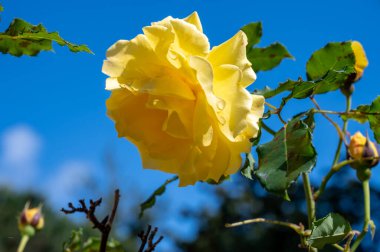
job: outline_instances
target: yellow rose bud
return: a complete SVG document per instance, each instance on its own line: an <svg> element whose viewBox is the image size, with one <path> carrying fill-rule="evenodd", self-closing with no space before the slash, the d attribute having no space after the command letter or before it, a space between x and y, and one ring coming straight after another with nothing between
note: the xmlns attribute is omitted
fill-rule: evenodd
<svg viewBox="0 0 380 252"><path fill-rule="evenodd" d="M363 74L364 70L368 65L368 61L363 47L358 41L352 41L351 43L351 47L354 53L355 57L355 64L356 76L355 81L359 79L360 79Z"/></svg>
<svg viewBox="0 0 380 252"><path fill-rule="evenodd" d="M18 222L19 229L21 232L28 231L31 227L36 230L39 230L43 228L44 224L44 220L43 216L41 212L41 206L34 208L29 208L29 203L27 203L19 217Z"/></svg>
<svg viewBox="0 0 380 252"><path fill-rule="evenodd" d="M221 177L230 175L238 171L242 162L241 153L251 152L250 139L256 137L258 132L258 122L264 112L264 97L257 95L252 95L246 88L256 79L256 75L252 69L251 64L246 57L247 36L241 30L229 40L211 49L208 39L203 32L198 13L194 13L183 19L169 17L143 28L143 33L130 40L120 40L108 49L102 71L110 77L106 80L106 89L112 92L107 102L107 113L115 122L119 137L125 137L137 146L141 155L143 167L179 175L180 187L211 179L218 182Z"/></svg>
<svg viewBox="0 0 380 252"><path fill-rule="evenodd" d="M364 168L362 169L370 168L378 164L379 153L375 144L369 140L368 136L364 137L360 132L356 132L351 138L348 148L348 158L356 160L354 163L350 164L353 168L358 169ZM378 158L375 160L367 160L371 158Z"/></svg>

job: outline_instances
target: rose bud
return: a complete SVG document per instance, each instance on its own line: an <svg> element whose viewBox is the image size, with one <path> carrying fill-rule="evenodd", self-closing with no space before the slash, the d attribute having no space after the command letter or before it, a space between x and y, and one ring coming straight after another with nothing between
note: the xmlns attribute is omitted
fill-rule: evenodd
<svg viewBox="0 0 380 252"><path fill-rule="evenodd" d="M350 144L349 144L347 152L348 158L355 160L355 162L351 163L350 166L356 169L364 169L371 168L377 165L379 161L379 154L376 145L369 139L368 134L365 138L360 132L356 132L351 138Z"/></svg>
<svg viewBox="0 0 380 252"><path fill-rule="evenodd" d="M19 217L18 223L20 232L27 232L31 234L31 235L35 233L33 231L42 229L44 225L44 220L43 216L41 212L41 206L34 208L29 208L29 201L25 206L22 212Z"/></svg>
<svg viewBox="0 0 380 252"><path fill-rule="evenodd" d="M368 65L368 61L363 47L360 42L356 41L352 41L351 46L355 56L355 64L356 76L355 81L356 81L362 77L364 70Z"/></svg>
<svg viewBox="0 0 380 252"><path fill-rule="evenodd" d="M341 87L341 90L344 95L349 96L354 92L354 88L353 83L357 81L362 77L364 70L368 65L368 61L363 47L360 42L356 41L351 41L351 48L353 52L354 56L354 66L356 74L351 78L347 79L346 83Z"/></svg>

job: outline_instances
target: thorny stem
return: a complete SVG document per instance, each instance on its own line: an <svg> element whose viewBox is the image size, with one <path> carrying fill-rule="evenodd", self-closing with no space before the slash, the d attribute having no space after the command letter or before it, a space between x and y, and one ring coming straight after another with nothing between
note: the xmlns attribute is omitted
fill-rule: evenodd
<svg viewBox="0 0 380 252"><path fill-rule="evenodd" d="M23 252L25 248L27 243L28 243L30 237L27 235L22 235L22 237L19 244L17 251L18 252Z"/></svg>
<svg viewBox="0 0 380 252"><path fill-rule="evenodd" d="M362 182L364 199L364 221L362 230L358 237L355 241L351 248L351 252L355 252L356 248L357 249L367 233L368 233L368 227L371 220L370 211L370 194L369 179L366 180Z"/></svg>
<svg viewBox="0 0 380 252"><path fill-rule="evenodd" d="M304 187L306 201L307 205L308 219L308 228L311 229L313 221L315 220L315 202L314 200L310 182L309 176L308 174L304 172L302 175Z"/></svg>

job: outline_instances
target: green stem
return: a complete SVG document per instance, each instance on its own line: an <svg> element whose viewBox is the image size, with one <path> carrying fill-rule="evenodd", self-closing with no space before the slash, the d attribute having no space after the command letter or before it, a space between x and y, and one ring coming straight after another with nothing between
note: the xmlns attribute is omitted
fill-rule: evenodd
<svg viewBox="0 0 380 252"><path fill-rule="evenodd" d="M342 131L337 123L329 117L326 113L322 112L321 112L322 116L326 118L334 127L337 131L338 134L341 141L345 141L345 135ZM317 102L314 97L310 98L310 99L315 106L318 110L314 110L313 109L314 113L318 111L323 111L320 107L318 103Z"/></svg>
<svg viewBox="0 0 380 252"><path fill-rule="evenodd" d="M318 109L313 111L314 113L329 114L338 115L340 116L345 115L349 116L362 115L380 115L380 112L373 112L355 111L343 112L327 110Z"/></svg>
<svg viewBox="0 0 380 252"><path fill-rule="evenodd" d="M358 237L355 241L353 245L352 244L351 252L355 252L356 248L357 249L367 233L368 233L368 226L369 224L371 219L370 214L370 193L369 180L366 180L362 182L364 198L364 221L362 230Z"/></svg>
<svg viewBox="0 0 380 252"><path fill-rule="evenodd" d="M340 251L344 251L344 248L337 244L331 244L331 246L339 250Z"/></svg>
<svg viewBox="0 0 380 252"><path fill-rule="evenodd" d="M338 144L337 149L335 153L333 164L334 166L337 162L338 163L341 151L341 147L344 139L340 138ZM345 112L347 113L350 111L351 107L351 96L346 96L346 108ZM345 136L346 134L346 133L348 125L348 120L344 120L343 123L342 131Z"/></svg>
<svg viewBox="0 0 380 252"><path fill-rule="evenodd" d="M254 219L251 219L233 223L229 223L225 224L225 227L230 228L244 225L256 223L265 223L277 225L287 227L291 229L292 229L299 234L301 234L302 230L301 227L295 224L281 221L264 219L265 218L258 218Z"/></svg>
<svg viewBox="0 0 380 252"><path fill-rule="evenodd" d="M345 165L349 164L349 163L349 161L345 160L345 161L341 162L342 166L338 165L339 157L340 159L341 149L342 145L345 140L345 136L347 131L348 124L348 120L344 120L343 123L342 130L337 132L341 132L337 148L335 152L334 159L332 167L328 173L324 178L319 189L314 195L314 200L317 200L319 197L324 191L328 181L329 181L331 177ZM346 96L346 113L350 112L351 106L351 96ZM314 99L311 99L318 109L320 109L319 105L318 105ZM327 117L328 116L322 113L329 121L333 121ZM348 163L344 163L347 161Z"/></svg>
<svg viewBox="0 0 380 252"><path fill-rule="evenodd" d="M23 252L25 248L27 243L28 243L30 237L27 235L22 235L22 237L19 244L17 251L18 252Z"/></svg>
<svg viewBox="0 0 380 252"><path fill-rule="evenodd" d="M265 105L266 105L272 109L274 110L278 110L278 108L266 101L265 100Z"/></svg>
<svg viewBox="0 0 380 252"><path fill-rule="evenodd" d="M280 121L281 121L285 126L286 122L282 117L279 111L277 114L277 115Z"/></svg>
<svg viewBox="0 0 380 252"><path fill-rule="evenodd" d="M312 191L309 177L307 173L302 173L303 182L304 186L306 202L307 203L308 221L308 228L311 229L313 221L315 221L315 202L314 200Z"/></svg>
<svg viewBox="0 0 380 252"><path fill-rule="evenodd" d="M272 129L262 121L261 120L261 125L263 129L264 129L269 133L272 135L274 135L277 133Z"/></svg>
<svg viewBox="0 0 380 252"><path fill-rule="evenodd" d="M337 172L343 167L352 163L356 161L354 160L345 160L341 162L332 166L330 170L327 175L323 178L320 186L318 190L314 194L314 200L317 200L319 197L324 191L328 182L333 175Z"/></svg>

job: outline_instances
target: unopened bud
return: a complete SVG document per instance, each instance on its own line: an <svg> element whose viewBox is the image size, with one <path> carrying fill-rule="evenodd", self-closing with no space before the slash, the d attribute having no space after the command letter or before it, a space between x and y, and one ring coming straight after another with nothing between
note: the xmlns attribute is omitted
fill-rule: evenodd
<svg viewBox="0 0 380 252"><path fill-rule="evenodd" d="M356 169L364 169L371 168L377 165L379 161L379 154L376 145L369 139L368 134L365 138L360 132L356 132L351 138L348 148L347 152L349 158L355 160L355 162L351 163L350 166Z"/></svg>
<svg viewBox="0 0 380 252"><path fill-rule="evenodd" d="M25 206L22 212L19 217L18 224L20 232L30 234L30 235L34 234L31 229L38 230L42 229L44 225L44 219L41 212L41 206L34 208L29 208L29 201Z"/></svg>
<svg viewBox="0 0 380 252"><path fill-rule="evenodd" d="M355 81L359 79L360 79L363 74L364 70L368 65L368 61L363 47L360 42L356 41L352 41L351 43L351 47L354 53L355 59L355 64L356 76Z"/></svg>

